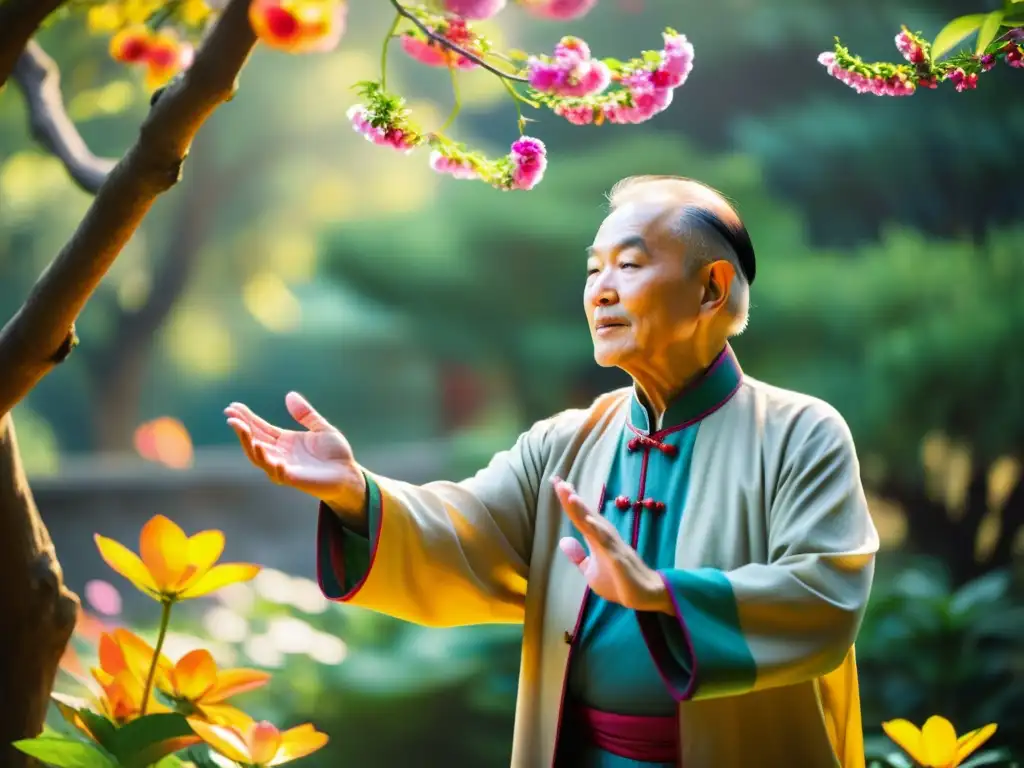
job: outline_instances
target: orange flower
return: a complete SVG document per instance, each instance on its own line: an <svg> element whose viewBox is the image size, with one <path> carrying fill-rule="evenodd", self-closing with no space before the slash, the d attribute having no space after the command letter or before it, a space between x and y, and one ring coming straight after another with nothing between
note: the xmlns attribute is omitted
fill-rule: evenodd
<svg viewBox="0 0 1024 768"><path fill-rule="evenodd" d="M218 670L212 655L206 649L199 649L185 654L169 670L159 686L163 692L178 701L190 705L194 713L213 723L230 726L247 726L251 721L250 717L234 707L222 702L233 696L265 685L271 679L269 674L258 670L241 668L237 669Z"/></svg>
<svg viewBox="0 0 1024 768"><path fill-rule="evenodd" d="M252 0L249 11L250 22L257 37L267 46L290 53L322 52L333 49L338 44L344 31L347 5L339 0Z"/></svg>
<svg viewBox="0 0 1024 768"><path fill-rule="evenodd" d="M275 766L307 756L324 746L328 740L327 734L316 731L312 724L306 724L281 732L273 725L265 721L251 723L245 728L241 728L212 725L197 719L189 718L188 723L196 734L213 749L228 759L242 764L258 766Z"/></svg>
<svg viewBox="0 0 1024 768"><path fill-rule="evenodd" d="M925 768L956 768L994 734L997 728L996 724L990 724L970 732L958 738L953 725L943 717L933 715L925 723L922 730L903 718L883 723L883 729L887 736L906 752L916 763Z"/></svg>
<svg viewBox="0 0 1024 768"><path fill-rule="evenodd" d="M94 537L102 557L109 566L143 592L162 602L169 602L203 596L230 584L250 580L260 571L260 566L240 563L216 564L224 548L224 536L221 531L209 530L187 537L180 527L164 516L158 515L147 522L140 535L140 557L116 541L98 535Z"/></svg>
<svg viewBox="0 0 1024 768"><path fill-rule="evenodd" d="M144 61L150 49L151 34L148 28L142 25L134 25L122 29L112 37L109 48L112 59L124 63L138 63Z"/></svg>
<svg viewBox="0 0 1024 768"><path fill-rule="evenodd" d="M92 675L102 690L98 703L103 714L115 722L122 723L134 718L140 713L146 677L154 655L153 649L143 640L127 630L118 629L113 632L101 635L98 649L99 667L92 670ZM170 663L161 655L157 668L157 680L165 679ZM168 708L159 703L150 694L147 712L169 712Z"/></svg>

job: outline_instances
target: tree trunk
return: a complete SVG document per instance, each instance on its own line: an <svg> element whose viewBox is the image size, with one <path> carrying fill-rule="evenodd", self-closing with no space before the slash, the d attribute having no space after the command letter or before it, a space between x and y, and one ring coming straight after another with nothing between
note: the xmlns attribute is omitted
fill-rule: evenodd
<svg viewBox="0 0 1024 768"><path fill-rule="evenodd" d="M0 608L4 628L0 635L0 690L3 694L3 715L0 719L0 764L8 768L19 768L36 764L25 755L11 746L11 742L41 733L58 665L74 629L79 605L78 598L64 586L61 569L47 530L37 510L21 464L12 417L8 414L0 417Z"/></svg>

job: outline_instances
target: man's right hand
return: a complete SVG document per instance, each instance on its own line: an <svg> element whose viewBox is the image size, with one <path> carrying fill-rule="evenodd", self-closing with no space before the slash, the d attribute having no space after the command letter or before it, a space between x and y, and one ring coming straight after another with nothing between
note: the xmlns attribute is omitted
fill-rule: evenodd
<svg viewBox="0 0 1024 768"><path fill-rule="evenodd" d="M366 490L365 477L356 461L350 444L343 434L328 422L299 393L291 392L285 398L287 411L305 430L287 430L273 425L255 414L244 404L235 402L225 409L228 424L235 432L249 460L264 471L274 482L295 488L327 503L346 523L358 529L366 526L364 510Z"/></svg>

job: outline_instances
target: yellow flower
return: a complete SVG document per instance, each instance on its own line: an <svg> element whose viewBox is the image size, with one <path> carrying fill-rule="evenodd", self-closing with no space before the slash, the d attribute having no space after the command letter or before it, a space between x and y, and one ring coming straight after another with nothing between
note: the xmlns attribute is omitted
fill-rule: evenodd
<svg viewBox="0 0 1024 768"><path fill-rule="evenodd" d="M324 746L328 740L327 734L316 731L312 724L306 724L281 732L273 725L265 721L251 723L245 728L212 725L197 719L189 718L188 723L196 734L213 749L228 759L245 765L264 766L276 766L308 755Z"/></svg>
<svg viewBox="0 0 1024 768"><path fill-rule="evenodd" d="M156 11L164 4L164 0L122 0L121 3L126 20L130 23L137 24L146 22L152 14Z"/></svg>
<svg viewBox="0 0 1024 768"><path fill-rule="evenodd" d="M899 719L883 723L883 729L887 736L909 755L914 761L924 768L954 768L959 765L993 735L997 728L997 724L990 724L970 732L958 738L952 724L941 716L931 716L920 730L906 719Z"/></svg>
<svg viewBox="0 0 1024 768"><path fill-rule="evenodd" d="M107 33L116 31L124 25L126 20L121 8L116 3L105 3L89 7L87 14L87 27L90 31L98 33Z"/></svg>
<svg viewBox="0 0 1024 768"><path fill-rule="evenodd" d="M189 704L195 714L215 724L242 727L247 726L253 721L249 716L232 706L223 702L230 697L265 685L271 677L268 673L246 668L218 670L212 655L206 649L198 649L185 654L169 669L158 685L163 692L177 701Z"/></svg>
<svg viewBox="0 0 1024 768"><path fill-rule="evenodd" d="M147 521L140 535L140 557L118 542L96 534L95 539L102 558L114 570L143 592L160 601L168 602L204 596L227 585L252 579L261 570L258 565L236 563L216 564L224 548L224 534L215 530L203 531L189 537L172 521L160 514Z"/></svg>
<svg viewBox="0 0 1024 768"><path fill-rule="evenodd" d="M183 0L179 10L181 20L188 26L199 26L207 19L211 12L210 6L203 0Z"/></svg>

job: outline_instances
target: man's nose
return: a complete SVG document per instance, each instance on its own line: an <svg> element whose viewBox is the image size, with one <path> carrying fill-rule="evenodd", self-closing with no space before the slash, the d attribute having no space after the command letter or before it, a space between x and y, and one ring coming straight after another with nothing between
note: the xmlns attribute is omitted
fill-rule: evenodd
<svg viewBox="0 0 1024 768"><path fill-rule="evenodd" d="M597 275L590 288L590 302L596 306L607 306L612 305L618 302L617 292L609 279L603 275Z"/></svg>

